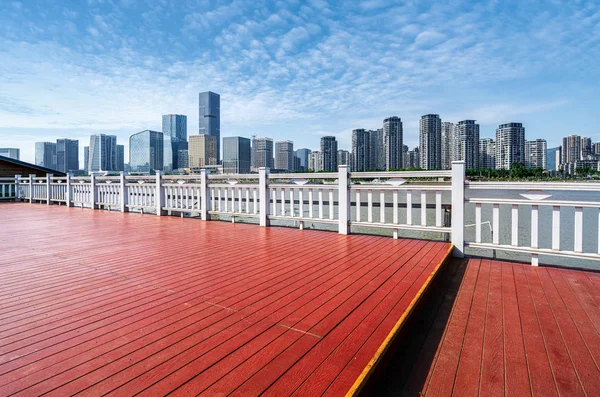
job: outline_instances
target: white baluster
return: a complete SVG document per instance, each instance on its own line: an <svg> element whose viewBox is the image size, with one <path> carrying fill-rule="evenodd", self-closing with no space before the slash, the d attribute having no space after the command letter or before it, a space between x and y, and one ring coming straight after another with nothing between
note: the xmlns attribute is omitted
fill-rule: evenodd
<svg viewBox="0 0 600 397"><path fill-rule="evenodd" d="M373 202L372 197L372 190L370 189L368 189L367 193L368 209L368 213L367 215L368 219L368 223L372 223L373 221L373 211L372 206Z"/></svg>
<svg viewBox="0 0 600 397"><path fill-rule="evenodd" d="M538 205L532 205L531 218L531 248L538 248Z"/></svg>
<svg viewBox="0 0 600 397"><path fill-rule="evenodd" d="M299 198L299 216L300 218L304 218L304 196L303 192L304 190L303 188L299 188L298 192Z"/></svg>
<svg viewBox="0 0 600 397"><path fill-rule="evenodd" d="M574 238L574 251L578 253L583 253L583 207L576 207L575 210Z"/></svg>
<svg viewBox="0 0 600 397"><path fill-rule="evenodd" d="M294 189L292 188L289 189L290 199L290 216L293 217L295 216L294 193Z"/></svg>
<svg viewBox="0 0 600 397"><path fill-rule="evenodd" d="M272 208L272 213L275 217L277 214L277 193L276 188L273 188L271 189L272 193L272 203L273 201Z"/></svg>
<svg viewBox="0 0 600 397"><path fill-rule="evenodd" d="M385 192L382 188L382 190L380 190L380 223L385 223Z"/></svg>
<svg viewBox="0 0 600 397"><path fill-rule="evenodd" d="M493 204L493 244L499 244L499 204Z"/></svg>
<svg viewBox="0 0 600 397"><path fill-rule="evenodd" d="M393 208L394 206L393 213L393 223L398 225L399 221L398 204L399 199L398 197L399 193L397 189L395 189L393 193ZM395 229L396 231L396 239L397 237L397 229Z"/></svg>
<svg viewBox="0 0 600 397"><path fill-rule="evenodd" d="M407 225L412 225L412 190L408 189L410 190L407 190L407 196L406 219Z"/></svg>
<svg viewBox="0 0 600 397"><path fill-rule="evenodd" d="M258 214L258 204L257 193L257 189L255 188L252 189L253 193L253 212L254 214Z"/></svg>
<svg viewBox="0 0 600 397"><path fill-rule="evenodd" d="M318 193L319 219L323 219L323 190L324 189L320 188Z"/></svg>
<svg viewBox="0 0 600 397"><path fill-rule="evenodd" d="M309 218L313 218L313 211L314 213L313 206L313 190L314 189L310 188L308 193L309 209Z"/></svg>
<svg viewBox="0 0 600 397"><path fill-rule="evenodd" d="M442 193L439 189L436 192L436 227L441 227L442 225Z"/></svg>
<svg viewBox="0 0 600 397"><path fill-rule="evenodd" d="M245 190L245 194L246 204L245 209L247 214L250 214L250 188L246 188Z"/></svg>
<svg viewBox="0 0 600 397"><path fill-rule="evenodd" d="M356 221L359 222L361 221L361 196L360 189L357 189L356 192Z"/></svg>
<svg viewBox="0 0 600 397"><path fill-rule="evenodd" d="M511 244L514 246L518 246L518 205L513 203L512 208L512 217L511 215L512 223Z"/></svg>
<svg viewBox="0 0 600 397"><path fill-rule="evenodd" d="M281 205L281 216L285 216L286 215L285 202L285 189L283 188L280 189Z"/></svg>
<svg viewBox="0 0 600 397"><path fill-rule="evenodd" d="M421 190L421 223L422 227L427 225L426 213L427 207L427 203L426 190Z"/></svg>
<svg viewBox="0 0 600 397"><path fill-rule="evenodd" d="M334 219L334 196L333 189L329 189L329 211L328 209L329 215L329 219L332 220Z"/></svg>
<svg viewBox="0 0 600 397"><path fill-rule="evenodd" d="M560 206L553 206L552 225L552 250L560 250Z"/></svg>
<svg viewBox="0 0 600 397"><path fill-rule="evenodd" d="M481 223L481 210L482 204L480 203L476 203L475 212L475 221L476 237L475 239L476 243L481 243L482 238Z"/></svg>

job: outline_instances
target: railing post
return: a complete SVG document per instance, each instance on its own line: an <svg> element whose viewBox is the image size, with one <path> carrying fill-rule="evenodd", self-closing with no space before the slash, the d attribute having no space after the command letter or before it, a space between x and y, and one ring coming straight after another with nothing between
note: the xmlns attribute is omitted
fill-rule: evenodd
<svg viewBox="0 0 600 397"><path fill-rule="evenodd" d="M162 213L162 209L164 202L164 196L162 186L162 175L163 175L162 171L156 171L156 190L155 195L156 215L161 217Z"/></svg>
<svg viewBox="0 0 600 397"><path fill-rule="evenodd" d="M21 175L15 175L15 202L21 202L20 191Z"/></svg>
<svg viewBox="0 0 600 397"><path fill-rule="evenodd" d="M127 173L125 171L121 171L120 174L120 199L121 197L120 208L121 212L128 212L128 197L129 199L126 177Z"/></svg>
<svg viewBox="0 0 600 397"><path fill-rule="evenodd" d="M46 204L49 205L50 205L51 201L51 180L53 176L53 174L47 174L46 177L46 194Z"/></svg>
<svg viewBox="0 0 600 397"><path fill-rule="evenodd" d="M338 228L339 234L343 234L345 235L349 234L350 206L350 186L349 169L348 165L339 165L338 170L338 208L339 218L338 222L339 224Z"/></svg>
<svg viewBox="0 0 600 397"><path fill-rule="evenodd" d="M97 194L96 187L96 178L95 180L96 175L94 172L90 172L90 193L91 209L96 209Z"/></svg>
<svg viewBox="0 0 600 397"><path fill-rule="evenodd" d="M260 226L265 227L269 225L269 220L268 218L270 205L269 204L269 196L268 181L269 169L265 167L259 167L259 201L260 207L259 212Z"/></svg>
<svg viewBox="0 0 600 397"><path fill-rule="evenodd" d="M29 174L29 202L32 203L34 198L33 190L34 178L37 176L34 174Z"/></svg>
<svg viewBox="0 0 600 397"><path fill-rule="evenodd" d="M201 212L201 219L206 221L209 220L209 208L208 208L210 201L209 196L210 190L208 185L209 181L206 169L201 169L200 173L201 181L201 198L200 196L201 204L200 208Z"/></svg>
<svg viewBox="0 0 600 397"><path fill-rule="evenodd" d="M71 180L73 176L73 174L71 173L67 173L66 176L66 191L65 198L67 207L71 207L72 205L72 189Z"/></svg>
<svg viewBox="0 0 600 397"><path fill-rule="evenodd" d="M451 240L454 247L453 255L460 258L464 257L464 203L465 169L465 165L464 161L452 161L452 202L451 225Z"/></svg>

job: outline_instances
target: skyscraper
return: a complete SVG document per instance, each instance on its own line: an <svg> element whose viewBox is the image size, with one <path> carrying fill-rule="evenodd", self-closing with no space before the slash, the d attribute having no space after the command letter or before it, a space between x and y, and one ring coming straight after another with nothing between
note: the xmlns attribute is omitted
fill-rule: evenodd
<svg viewBox="0 0 600 397"><path fill-rule="evenodd" d="M401 118L394 116L384 119L383 129L385 152L385 169L388 170L401 169L403 166L403 155L402 151L403 147L403 128Z"/></svg>
<svg viewBox="0 0 600 397"><path fill-rule="evenodd" d="M428 170L437 170L441 169L442 163L442 149L441 126L441 120L438 114L428 114L422 116L420 122L419 147L420 149L420 160L421 168Z"/></svg>
<svg viewBox="0 0 600 397"><path fill-rule="evenodd" d="M593 154L598 155L600 155L600 142L594 142L592 146L593 150Z"/></svg>
<svg viewBox="0 0 600 397"><path fill-rule="evenodd" d="M382 128L375 130L370 130L368 131L370 139L369 147L369 151L370 165L365 169L376 170L385 170L385 151L384 134Z"/></svg>
<svg viewBox="0 0 600 397"><path fill-rule="evenodd" d="M318 172L323 171L323 157L321 152L319 151L315 151L308 154L308 170L309 170L313 172Z"/></svg>
<svg viewBox="0 0 600 397"><path fill-rule="evenodd" d="M117 156L117 137L113 135L98 134L96 135L91 135L90 138L88 165L88 172L114 171L118 171Z"/></svg>
<svg viewBox="0 0 600 397"><path fill-rule="evenodd" d="M125 165L124 158L125 154L124 153L124 145L116 145L117 151L117 166L116 171L124 171L125 169L124 163Z"/></svg>
<svg viewBox="0 0 600 397"><path fill-rule="evenodd" d="M337 171L338 166L337 161L337 139L333 136L325 136L321 138L320 143L321 153L324 171L332 172Z"/></svg>
<svg viewBox="0 0 600 397"><path fill-rule="evenodd" d="M2 156L18 160L20 160L20 149L16 148L0 148L0 156Z"/></svg>
<svg viewBox="0 0 600 397"><path fill-rule="evenodd" d="M511 122L509 123L501 124L496 131L496 169L511 169L514 163L524 163L525 159L525 129L521 123Z"/></svg>
<svg viewBox="0 0 600 397"><path fill-rule="evenodd" d="M546 168L548 171L555 172L560 170L561 158L561 146L547 149L546 156L546 162L547 166Z"/></svg>
<svg viewBox="0 0 600 397"><path fill-rule="evenodd" d="M455 127L455 131L458 149L458 156L455 160L463 160L465 163L465 169L479 169L479 153L480 149L479 144L479 138L480 134L479 129L479 125L475 123L475 120L462 120L464 121L459 121Z"/></svg>
<svg viewBox="0 0 600 397"><path fill-rule="evenodd" d="M220 165L221 159L220 116L220 95L210 91L199 93L199 134L205 134L217 137L217 161Z"/></svg>
<svg viewBox="0 0 600 397"><path fill-rule="evenodd" d="M84 172L85 174L89 174L89 146L85 146L84 149Z"/></svg>
<svg viewBox="0 0 600 397"><path fill-rule="evenodd" d="M165 152L164 147L165 143L162 132L145 130L138 133L131 135L129 141L129 160L130 172L135 173L154 173L157 171L162 171L164 166L164 158ZM166 153L170 154L170 150Z"/></svg>
<svg viewBox="0 0 600 397"><path fill-rule="evenodd" d="M275 169L283 170L291 172L295 171L294 166L294 157L293 142L288 140L282 141L275 141Z"/></svg>
<svg viewBox="0 0 600 397"><path fill-rule="evenodd" d="M371 157L371 137L370 132L363 129L354 129L352 132L352 150L351 171L365 171L371 169L372 164Z"/></svg>
<svg viewBox="0 0 600 397"><path fill-rule="evenodd" d="M189 138L188 161L190 168L200 168L211 165L216 165L217 139L213 136L203 134L201 135L190 135Z"/></svg>
<svg viewBox="0 0 600 397"><path fill-rule="evenodd" d="M179 150L188 150L187 135L187 119L186 115L168 114L162 116L162 130L164 137L170 137L171 151L172 161L171 159L172 167L174 170L183 168L179 163Z"/></svg>
<svg viewBox="0 0 600 397"><path fill-rule="evenodd" d="M57 170L57 147L56 143L50 142L35 142L35 164L40 166L54 170Z"/></svg>
<svg viewBox="0 0 600 397"><path fill-rule="evenodd" d="M310 153L311 153L311 150L306 148L302 148L296 150L295 154L299 161L298 163L300 172L301 171L307 171L309 168L309 162L308 158Z"/></svg>
<svg viewBox="0 0 600 397"><path fill-rule="evenodd" d="M592 142L591 138L587 137L582 137L581 140L581 150L580 159L588 159L588 156L591 156L593 153Z"/></svg>
<svg viewBox="0 0 600 397"><path fill-rule="evenodd" d="M495 169L495 143L493 139L489 138L483 138L485 139L480 139L479 144L479 153L480 169Z"/></svg>
<svg viewBox="0 0 600 397"><path fill-rule="evenodd" d="M442 145L441 149L442 163L442 169L446 170L450 170L452 167L452 162L456 157L457 150L456 146L455 127L454 123L448 122L441 122L441 137Z"/></svg>
<svg viewBox="0 0 600 397"><path fill-rule="evenodd" d="M274 149L273 140L270 138L262 138L252 137L251 162L251 171L258 172L259 168L264 167L272 169L275 168L274 161Z"/></svg>
<svg viewBox="0 0 600 397"><path fill-rule="evenodd" d="M341 165L350 165L350 161L351 155L350 157L350 152L346 150L338 150L337 155L337 162L338 166Z"/></svg>
<svg viewBox="0 0 600 397"><path fill-rule="evenodd" d="M547 170L547 144L546 140L542 139L537 139L533 141L525 141L525 167L533 169L540 169Z"/></svg>
<svg viewBox="0 0 600 397"><path fill-rule="evenodd" d="M581 159L581 137L577 135L569 135L571 136L564 137L562 141L562 159L561 164L575 163L577 161Z"/></svg>
<svg viewBox="0 0 600 397"><path fill-rule="evenodd" d="M227 174L233 174L231 173L239 174L239 173L243 174L250 173L251 151L251 144L250 139L242 137L225 137L223 140L223 172Z"/></svg>
<svg viewBox="0 0 600 397"><path fill-rule="evenodd" d="M79 170L79 140L63 139L58 139L56 143L57 169L59 172L67 173Z"/></svg>

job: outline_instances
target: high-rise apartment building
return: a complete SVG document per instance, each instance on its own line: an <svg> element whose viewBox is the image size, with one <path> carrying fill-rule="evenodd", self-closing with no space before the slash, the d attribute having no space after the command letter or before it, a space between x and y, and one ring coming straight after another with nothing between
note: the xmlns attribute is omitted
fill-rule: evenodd
<svg viewBox="0 0 600 397"><path fill-rule="evenodd" d="M217 138L213 136L204 134L200 135L189 135L189 148L187 152L188 162L189 168L200 168L211 165L216 165L217 157L216 158L217 150Z"/></svg>
<svg viewBox="0 0 600 397"><path fill-rule="evenodd" d="M295 171L294 164L294 155L293 142L288 140L281 141L275 141L275 168L280 170L284 170L290 172Z"/></svg>
<svg viewBox="0 0 600 397"><path fill-rule="evenodd" d="M577 135L572 135L563 138L562 143L562 155L561 164L565 164L572 163L581 159L581 155L582 151L581 146L581 137Z"/></svg>
<svg viewBox="0 0 600 397"><path fill-rule="evenodd" d="M546 168L548 171L555 172L560 170L561 158L561 146L547 149L546 154L546 164L547 164Z"/></svg>
<svg viewBox="0 0 600 397"><path fill-rule="evenodd" d="M533 169L540 169L547 170L547 144L546 140L542 139L537 139L533 141L525 141L525 167Z"/></svg>
<svg viewBox="0 0 600 397"><path fill-rule="evenodd" d="M162 130L164 138L167 143L170 141L171 149L171 157L172 169L174 170L186 168L179 164L179 151L184 150L188 150L187 133L187 117L184 115L172 114L162 115Z"/></svg>
<svg viewBox="0 0 600 397"><path fill-rule="evenodd" d="M493 139L489 138L484 138L479 140L479 159L480 169L495 169L495 143Z"/></svg>
<svg viewBox="0 0 600 397"><path fill-rule="evenodd" d="M338 151L336 138L333 136L323 136L320 141L320 146L323 165L323 170L330 172L337 171L337 151Z"/></svg>
<svg viewBox="0 0 600 397"><path fill-rule="evenodd" d="M375 130L369 130L370 143L369 144L369 152L370 164L367 169L374 170L385 170L385 158L386 160L385 151L385 145L383 128Z"/></svg>
<svg viewBox="0 0 600 397"><path fill-rule="evenodd" d="M217 137L217 161L219 165L221 161L221 149L220 126L220 95L210 91L199 93L199 134L205 134Z"/></svg>
<svg viewBox="0 0 600 397"><path fill-rule="evenodd" d="M169 145L169 141L165 142L163 133L157 131L145 130L138 133L131 135L129 141L129 162L130 172L135 173L142 173L146 174L153 173L157 171L162 171L164 167L165 145ZM171 152L170 147L166 152L168 156Z"/></svg>
<svg viewBox="0 0 600 397"><path fill-rule="evenodd" d="M591 138L587 137L582 137L581 140L581 150L580 159L586 159L593 154L592 143L592 142Z"/></svg>
<svg viewBox="0 0 600 397"><path fill-rule="evenodd" d="M85 174L89 174L89 146L85 146L84 149L84 172Z"/></svg>
<svg viewBox="0 0 600 397"><path fill-rule="evenodd" d="M370 155L371 155L371 138L370 131L366 131L365 129L354 129L352 132L352 152L351 171L365 171L371 169L372 163Z"/></svg>
<svg viewBox="0 0 600 397"><path fill-rule="evenodd" d="M298 163L299 171L307 171L309 168L309 161L308 159L311 152L311 150L306 148L296 149L295 155L298 159Z"/></svg>
<svg viewBox="0 0 600 397"><path fill-rule="evenodd" d="M35 142L35 164L53 170L57 170L57 147L56 143L50 142Z"/></svg>
<svg viewBox="0 0 600 397"><path fill-rule="evenodd" d="M465 168L475 170L479 169L480 164L479 157L479 153L480 149L479 140L480 135L479 124L475 123L475 120L464 120L458 122L455 127L455 132L457 147L457 155L456 160L463 160L465 163Z"/></svg>
<svg viewBox="0 0 600 397"><path fill-rule="evenodd" d="M420 152L418 147L416 147L411 151L407 151L408 160L407 160L405 168L411 169L412 168L420 168Z"/></svg>
<svg viewBox="0 0 600 397"><path fill-rule="evenodd" d="M77 171L79 170L79 140L63 139L57 139L56 146L57 167L56 169L61 172L66 173Z"/></svg>
<svg viewBox="0 0 600 397"><path fill-rule="evenodd" d="M243 174L250 173L251 159L251 142L249 138L239 137L227 137L223 138L223 172L227 174Z"/></svg>
<svg viewBox="0 0 600 397"><path fill-rule="evenodd" d="M88 160L88 172L103 172L118 171L117 137L113 135L98 134L96 135L91 135L90 140Z"/></svg>
<svg viewBox="0 0 600 397"><path fill-rule="evenodd" d="M442 166L442 147L441 120L438 114L428 114L422 116L420 120L419 149L420 147L420 160L421 168L427 170L439 170Z"/></svg>
<svg viewBox="0 0 600 397"><path fill-rule="evenodd" d="M321 152L319 151L315 151L308 154L308 170L309 170L313 172L319 172L324 170L323 167L323 157Z"/></svg>
<svg viewBox="0 0 600 397"><path fill-rule="evenodd" d="M117 149L117 167L116 171L125 171L125 164L124 160L125 158L125 154L124 145L116 145Z"/></svg>
<svg viewBox="0 0 600 397"><path fill-rule="evenodd" d="M345 150L338 150L337 155L337 162L338 166L341 165L351 165L350 160L351 156L349 151Z"/></svg>
<svg viewBox="0 0 600 397"><path fill-rule="evenodd" d="M401 118L394 116L384 119L383 128L385 155L385 169L389 171L390 170L399 169L403 167L403 155L402 151L403 147L403 128Z"/></svg>
<svg viewBox="0 0 600 397"><path fill-rule="evenodd" d="M264 167L268 168L273 169L275 168L274 157L274 144L272 139L267 137L261 138L253 137L251 142L252 146L251 151L251 170L254 172L258 172L259 168Z"/></svg>
<svg viewBox="0 0 600 397"><path fill-rule="evenodd" d="M20 149L16 148L0 148L0 156L11 158L16 160L20 160Z"/></svg>
<svg viewBox="0 0 600 397"><path fill-rule="evenodd" d="M454 161L456 157L457 150L456 146L455 127L454 123L448 122L441 122L441 145L442 169L446 170L450 170L452 166L452 161Z"/></svg>
<svg viewBox="0 0 600 397"><path fill-rule="evenodd" d="M511 122L509 123L501 124L496 131L496 169L511 169L514 163L525 163L525 129L521 123Z"/></svg>
<svg viewBox="0 0 600 397"><path fill-rule="evenodd" d="M600 142L595 142L592 146L593 150L593 154L598 155L600 155Z"/></svg>

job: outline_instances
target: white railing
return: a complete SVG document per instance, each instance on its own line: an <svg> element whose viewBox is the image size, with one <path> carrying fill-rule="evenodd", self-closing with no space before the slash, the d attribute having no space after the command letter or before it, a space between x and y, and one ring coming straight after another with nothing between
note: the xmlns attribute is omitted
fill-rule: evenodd
<svg viewBox="0 0 600 397"><path fill-rule="evenodd" d="M376 229L390 230L396 239L401 229L409 233L434 232L450 238L455 247L455 256L463 256L465 248L523 253L531 255L532 264L537 265L540 255L600 260L600 185L590 183L465 182L464 162L454 162L452 171L388 172L349 172L348 166L340 166L338 172L319 173L271 174L264 168L257 174L210 175L203 169L200 175L180 176L135 176L122 173L118 176L56 177L17 177L6 182L15 199L96 208L174 215L188 214L205 220L214 219L232 220L247 218L265 227L273 223L304 228L306 223L336 228L341 235L353 232L373 233ZM561 243L568 234L573 236L572 245ZM598 233L589 233L590 229L598 228Z"/></svg>

